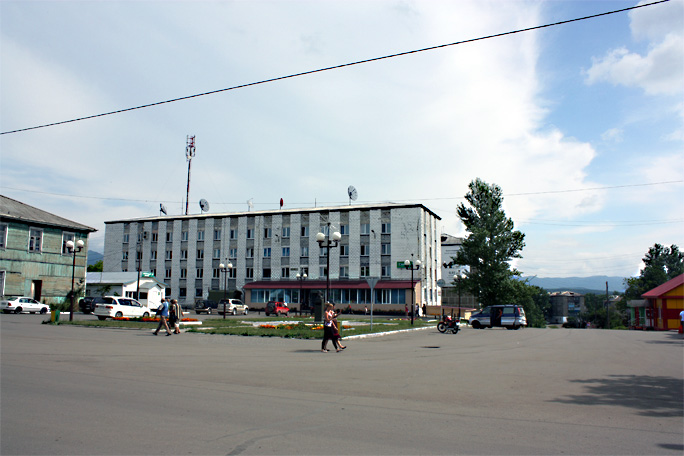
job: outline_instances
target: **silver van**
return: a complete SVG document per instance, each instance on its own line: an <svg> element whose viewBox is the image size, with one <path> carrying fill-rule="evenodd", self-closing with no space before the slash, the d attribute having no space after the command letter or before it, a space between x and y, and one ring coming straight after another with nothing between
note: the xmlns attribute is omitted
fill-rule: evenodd
<svg viewBox="0 0 684 456"><path fill-rule="evenodd" d="M527 325L527 321L523 307L518 305L496 305L489 306L479 312L473 314L469 320L469 324L475 329L480 329L496 327L503 327L516 330Z"/></svg>

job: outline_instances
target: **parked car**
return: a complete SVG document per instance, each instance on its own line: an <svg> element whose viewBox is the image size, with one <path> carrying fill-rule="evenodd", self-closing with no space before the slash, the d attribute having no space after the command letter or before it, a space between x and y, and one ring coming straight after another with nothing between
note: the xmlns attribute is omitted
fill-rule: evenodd
<svg viewBox="0 0 684 456"><path fill-rule="evenodd" d="M235 299L221 299L218 304L217 313L223 314L224 310L224 302L225 304L225 310L226 314L236 315L239 313L244 315L248 315L248 306L244 304L241 300Z"/></svg>
<svg viewBox="0 0 684 456"><path fill-rule="evenodd" d="M27 312L34 314L37 312L44 314L51 310L47 304L43 304L30 297L4 297L0 302L0 310L6 313L16 313Z"/></svg>
<svg viewBox="0 0 684 456"><path fill-rule="evenodd" d="M203 300L199 299L195 301L195 310L196 314L206 313L211 314L217 310L218 302L211 300Z"/></svg>
<svg viewBox="0 0 684 456"><path fill-rule="evenodd" d="M79 308L81 312L88 314L93 312L95 308L95 298L93 297L84 297L79 300Z"/></svg>
<svg viewBox="0 0 684 456"><path fill-rule="evenodd" d="M276 301L269 301L265 309L265 315L270 316L271 314L275 314L277 316L283 315L288 316L290 310L287 303Z"/></svg>
<svg viewBox="0 0 684 456"><path fill-rule="evenodd" d="M95 298L95 309L93 313L101 320L113 317L148 317L153 313L150 309L134 299L120 297L108 296Z"/></svg>
<svg viewBox="0 0 684 456"><path fill-rule="evenodd" d="M485 309L472 315L469 320L469 324L476 329L480 329L496 327L504 327L516 330L527 325L527 323L524 309L518 305L496 305L486 307Z"/></svg>

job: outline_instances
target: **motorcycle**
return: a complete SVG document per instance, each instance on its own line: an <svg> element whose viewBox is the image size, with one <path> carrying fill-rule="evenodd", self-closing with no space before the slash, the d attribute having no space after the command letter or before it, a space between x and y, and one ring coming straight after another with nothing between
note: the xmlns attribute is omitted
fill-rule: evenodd
<svg viewBox="0 0 684 456"><path fill-rule="evenodd" d="M447 315L443 320L438 323L437 328L440 333L445 333L450 330L455 335L460 329L460 321L453 319Z"/></svg>

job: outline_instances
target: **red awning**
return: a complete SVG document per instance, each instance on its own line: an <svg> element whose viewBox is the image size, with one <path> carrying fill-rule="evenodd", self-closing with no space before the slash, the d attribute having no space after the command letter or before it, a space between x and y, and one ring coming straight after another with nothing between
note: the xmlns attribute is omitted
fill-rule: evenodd
<svg viewBox="0 0 684 456"><path fill-rule="evenodd" d="M309 290L316 289L326 289L326 281L322 280L305 280L301 282L294 280L288 281L263 281L249 282L244 285L243 289L298 289L300 288ZM330 285L330 289L371 289L365 280L331 280ZM380 280L375 287L377 289L411 289L411 280ZM414 284L419 283L419 280L414 280Z"/></svg>

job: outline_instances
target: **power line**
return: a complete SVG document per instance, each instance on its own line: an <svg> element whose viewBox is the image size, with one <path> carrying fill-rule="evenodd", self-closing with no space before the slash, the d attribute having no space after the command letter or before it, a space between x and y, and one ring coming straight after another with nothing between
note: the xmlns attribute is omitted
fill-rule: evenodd
<svg viewBox="0 0 684 456"><path fill-rule="evenodd" d="M654 2L587 16L506 32L475 38L408 51L327 67L259 81L201 93L171 99L113 111L30 127L2 132L0 135L10 134L54 126L117 114L161 105L175 102L224 92L289 79L322 72L388 59L469 43L516 34L601 17L667 2L671 0L659 0Z"/></svg>

